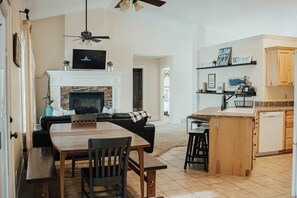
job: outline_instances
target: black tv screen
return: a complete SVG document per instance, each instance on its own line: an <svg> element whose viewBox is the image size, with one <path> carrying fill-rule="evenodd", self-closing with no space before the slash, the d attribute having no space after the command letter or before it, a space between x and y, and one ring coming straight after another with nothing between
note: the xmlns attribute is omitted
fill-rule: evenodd
<svg viewBox="0 0 297 198"><path fill-rule="evenodd" d="M77 49L73 49L73 69L105 69L106 61L106 51L104 50L93 50Z"/></svg>

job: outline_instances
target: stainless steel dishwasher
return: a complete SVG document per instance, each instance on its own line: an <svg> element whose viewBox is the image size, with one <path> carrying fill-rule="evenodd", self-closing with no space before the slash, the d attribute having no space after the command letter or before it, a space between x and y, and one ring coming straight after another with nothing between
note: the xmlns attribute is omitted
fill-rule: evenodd
<svg viewBox="0 0 297 198"><path fill-rule="evenodd" d="M259 154L257 155L262 155L277 154L278 152L279 151L283 149L283 143L284 117L284 113L285 112L282 111L278 112L264 112L260 113L260 117L259 134Z"/></svg>

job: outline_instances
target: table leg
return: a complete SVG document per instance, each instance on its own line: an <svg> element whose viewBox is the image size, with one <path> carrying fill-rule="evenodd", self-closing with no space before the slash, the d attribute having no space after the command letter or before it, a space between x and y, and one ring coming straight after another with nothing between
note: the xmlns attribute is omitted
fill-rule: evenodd
<svg viewBox="0 0 297 198"><path fill-rule="evenodd" d="M65 181L64 183L65 173L65 165L66 153L61 152L60 155L60 197L63 198L64 198L64 193L65 195L64 191Z"/></svg>
<svg viewBox="0 0 297 198"><path fill-rule="evenodd" d="M141 198L144 198L144 149L142 148L138 148L137 151L138 151L139 161L139 168L140 174L139 172L140 180L141 194Z"/></svg>

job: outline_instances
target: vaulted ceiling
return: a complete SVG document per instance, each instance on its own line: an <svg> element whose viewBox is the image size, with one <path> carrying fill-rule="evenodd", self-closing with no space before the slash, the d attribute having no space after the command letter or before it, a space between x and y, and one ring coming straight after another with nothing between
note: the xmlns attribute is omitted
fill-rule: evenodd
<svg viewBox="0 0 297 198"><path fill-rule="evenodd" d="M169 20L171 23L193 25L200 24L204 26L219 29L226 29L226 35L228 30L233 31L239 30L244 31L254 31L258 34L275 34L287 36L297 36L297 0L284 0L280 1L274 0L164 0L167 2L161 7L156 7L142 2L145 8L136 13L122 13L136 15L138 19L142 19L149 20L153 23L167 23ZM30 19L35 20L84 10L84 0L26 0L26 8L30 9ZM121 12L113 7L121 0L88 0L88 10L100 8L113 10L115 12Z"/></svg>

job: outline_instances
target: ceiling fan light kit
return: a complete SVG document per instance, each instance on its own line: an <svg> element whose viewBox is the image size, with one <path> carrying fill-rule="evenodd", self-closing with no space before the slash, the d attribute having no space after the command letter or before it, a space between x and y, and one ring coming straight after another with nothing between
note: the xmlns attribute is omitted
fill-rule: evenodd
<svg viewBox="0 0 297 198"><path fill-rule="evenodd" d="M160 7L166 3L165 1L159 0L132 0L135 11L138 11L144 8L144 6L139 2L141 1L155 6ZM115 8L119 8L121 10L119 11L125 12L129 10L130 8L131 6L132 8L132 3L130 3L130 0L121 0L115 7Z"/></svg>
<svg viewBox="0 0 297 198"><path fill-rule="evenodd" d="M130 1L128 0L122 0L120 3L120 10L123 12L127 12L125 11L129 10L130 6Z"/></svg>
<svg viewBox="0 0 297 198"><path fill-rule="evenodd" d="M137 11L138 11L144 8L144 6L138 1L137 1L133 4L136 12Z"/></svg>

